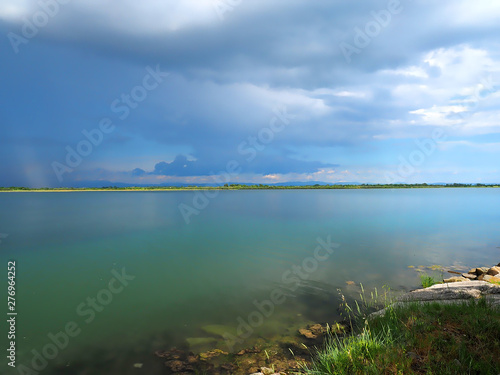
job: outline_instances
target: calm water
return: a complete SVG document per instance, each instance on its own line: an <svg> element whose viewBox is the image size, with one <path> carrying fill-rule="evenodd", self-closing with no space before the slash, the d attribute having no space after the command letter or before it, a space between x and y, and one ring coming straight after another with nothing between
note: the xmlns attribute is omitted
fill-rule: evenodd
<svg viewBox="0 0 500 375"><path fill-rule="evenodd" d="M5 276L8 259L17 261L17 363L30 365L34 350L41 351L50 341L47 334L62 331L69 322L74 322L80 330L47 366L43 373L53 373L52 367L57 366L75 375L82 367L113 374L160 373L152 351L186 344L186 338L211 337L218 341L209 345L225 345L215 331L233 331L257 309L253 302L269 299L275 288L286 294L284 299L243 344L247 346L260 337L268 337L294 326L314 321L330 321L337 318L338 288L349 291L346 281L362 282L366 288L385 285L402 290L418 286L417 274L409 265L489 265L500 262L500 189L412 189L400 190L229 191L220 193L189 225L185 223L177 208L180 203L192 204L193 192L0 193L0 233L9 234L0 244L0 256ZM339 245L328 258L315 263L311 260L319 239L329 238ZM118 294L106 290L115 270L121 273L123 269L133 278ZM302 265L308 267L299 286L293 270ZM87 299L97 297L107 306L89 307ZM1 290L1 299L6 302L6 285ZM142 369L133 368L133 363L145 363Z"/></svg>

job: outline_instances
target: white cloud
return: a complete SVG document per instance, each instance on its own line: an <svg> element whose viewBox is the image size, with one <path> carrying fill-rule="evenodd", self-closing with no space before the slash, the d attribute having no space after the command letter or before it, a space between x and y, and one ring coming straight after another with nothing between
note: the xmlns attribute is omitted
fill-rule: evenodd
<svg viewBox="0 0 500 375"><path fill-rule="evenodd" d="M187 0L179 1L145 0L139 2L132 0L122 0L117 2L98 0L73 0L66 4L60 4L59 8L72 8L74 12L82 17L91 16L95 23L128 34L153 34L169 31L175 31L188 27L216 22L220 22L211 0ZM32 0L2 0L0 7L0 18L11 22L22 23L24 17L29 18L36 12L42 9L38 1Z"/></svg>
<svg viewBox="0 0 500 375"><path fill-rule="evenodd" d="M0 19L10 22L17 22L21 21L23 17L29 15L30 10L34 6L34 2L29 0L3 0L0 4Z"/></svg>
<svg viewBox="0 0 500 375"><path fill-rule="evenodd" d="M446 13L449 21L456 25L462 26L467 25L483 26L487 24L493 24L498 25L500 22L500 9L497 0L477 0L472 3L468 0L459 0L451 2L445 9L443 13Z"/></svg>

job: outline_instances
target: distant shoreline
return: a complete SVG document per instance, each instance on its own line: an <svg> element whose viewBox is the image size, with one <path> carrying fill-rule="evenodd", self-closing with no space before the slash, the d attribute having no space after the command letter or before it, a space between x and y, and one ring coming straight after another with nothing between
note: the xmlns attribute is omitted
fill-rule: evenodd
<svg viewBox="0 0 500 375"><path fill-rule="evenodd" d="M337 190L396 189L409 189L464 188L500 188L500 184L439 184L435 185L425 184L389 184L385 185L381 184L351 185L300 185L286 186L264 185L241 185L235 184L227 185L223 186L198 186L176 187L125 187L81 188L45 188L35 189L20 187L0 187L0 192L146 192L169 191L182 191L227 190L231 191L240 190Z"/></svg>

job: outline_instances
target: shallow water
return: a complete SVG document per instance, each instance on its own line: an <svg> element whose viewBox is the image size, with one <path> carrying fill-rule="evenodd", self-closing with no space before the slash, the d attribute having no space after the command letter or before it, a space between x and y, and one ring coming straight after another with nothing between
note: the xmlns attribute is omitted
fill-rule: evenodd
<svg viewBox="0 0 500 375"><path fill-rule="evenodd" d="M31 366L34 350L41 352L50 341L48 333L56 334L72 321L80 330L48 363L43 373L51 374L55 365L73 374L89 371L112 373L163 373L152 356L154 350L186 345L186 338L211 337L219 341L198 348L227 344L213 330L231 333L249 323L252 333L240 345L247 346L258 339L269 337L301 324L338 319L339 287L347 293L358 289L347 285L346 280L361 283L368 289L385 285L401 290L418 286L418 274L407 266L453 265L491 265L500 261L500 189L399 189L395 190L223 191L187 225L177 207L182 203L191 205L195 192L89 192L67 193L0 193L0 232L9 235L0 242L0 256L5 271L10 258L17 263L17 363ZM124 281L128 285L113 284L116 293L109 292L109 282L124 270L134 280ZM315 253L319 239L336 243L338 247ZM271 305L261 302L279 295L279 302ZM87 298L97 298L97 307L89 306ZM1 291L2 300L7 301L6 286ZM142 369L133 368L133 363L145 363Z"/></svg>

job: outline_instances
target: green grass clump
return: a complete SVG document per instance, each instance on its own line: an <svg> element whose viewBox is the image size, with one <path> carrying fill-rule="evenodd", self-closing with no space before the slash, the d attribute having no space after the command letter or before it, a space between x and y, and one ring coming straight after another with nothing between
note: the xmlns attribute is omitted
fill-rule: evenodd
<svg viewBox="0 0 500 375"><path fill-rule="evenodd" d="M423 288L426 288L439 283L438 281L433 278L433 277L426 274L422 274L420 275L421 283Z"/></svg>
<svg viewBox="0 0 500 375"><path fill-rule="evenodd" d="M306 372L310 374L331 374L335 375L346 374L379 374L379 367L375 360L383 355L386 347L394 345L394 340L390 332L375 334L366 328L362 333L356 336L352 336L342 339L335 337L328 340L323 351L319 351L312 368L307 369Z"/></svg>
<svg viewBox="0 0 500 375"><path fill-rule="evenodd" d="M410 303L402 307L388 308L385 315L367 320L360 333L345 338L333 337L327 341L324 348L318 351L312 365L304 369L307 375L376 374L490 374L497 375L500 371L500 308L489 306L484 299L458 305L442 305L435 303L424 304Z"/></svg>

